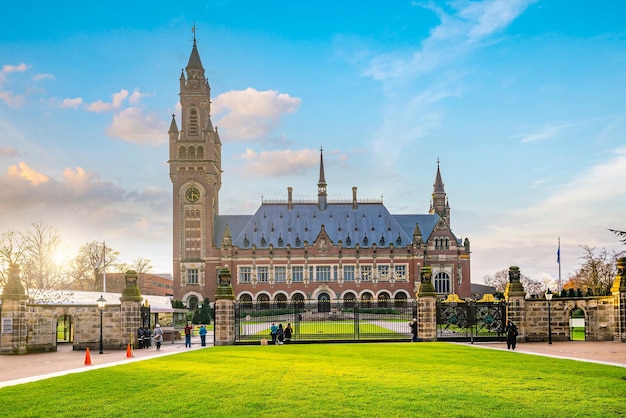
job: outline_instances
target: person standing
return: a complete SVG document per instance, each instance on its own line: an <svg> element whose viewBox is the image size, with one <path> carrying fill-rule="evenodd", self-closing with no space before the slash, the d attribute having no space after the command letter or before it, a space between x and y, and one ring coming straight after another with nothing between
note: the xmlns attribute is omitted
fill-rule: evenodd
<svg viewBox="0 0 626 418"><path fill-rule="evenodd" d="M147 326L145 327L144 328L144 348L149 348L151 345L151 331L149 327Z"/></svg>
<svg viewBox="0 0 626 418"><path fill-rule="evenodd" d="M282 324L282 323L278 325L277 334L276 332L278 342L276 343L279 345L283 345L284 341L284 330Z"/></svg>
<svg viewBox="0 0 626 418"><path fill-rule="evenodd" d="M137 348L139 349L143 348L144 342L144 334L145 336L144 328L140 326L137 331Z"/></svg>
<svg viewBox="0 0 626 418"><path fill-rule="evenodd" d="M510 320L508 320L507 323L505 330L507 342L507 349L511 349L515 350L516 344L516 340L518 335L518 331L516 325Z"/></svg>
<svg viewBox="0 0 626 418"><path fill-rule="evenodd" d="M162 341L163 341L163 332L161 329L159 324L156 324L155 327L153 334L154 334L154 339L157 351L158 350L160 350Z"/></svg>
<svg viewBox="0 0 626 418"><path fill-rule="evenodd" d="M276 345L277 341L277 333L278 327L273 322L270 328L270 332L272 340L272 344Z"/></svg>
<svg viewBox="0 0 626 418"><path fill-rule="evenodd" d="M418 327L417 320L418 319L414 318L413 319L409 324L409 325L411 329L412 338L412 342L417 342Z"/></svg>
<svg viewBox="0 0 626 418"><path fill-rule="evenodd" d="M185 339L185 347L187 348L191 348L191 336L193 327L192 326L190 321L188 321L188 322L184 329Z"/></svg>
<svg viewBox="0 0 626 418"><path fill-rule="evenodd" d="M286 342L291 342L293 331L292 327L290 323L288 323L284 330L284 337Z"/></svg>
<svg viewBox="0 0 626 418"><path fill-rule="evenodd" d="M199 330L199 334L201 339L201 345L202 347L206 346L206 340L207 330L205 326L206 325L201 325Z"/></svg>

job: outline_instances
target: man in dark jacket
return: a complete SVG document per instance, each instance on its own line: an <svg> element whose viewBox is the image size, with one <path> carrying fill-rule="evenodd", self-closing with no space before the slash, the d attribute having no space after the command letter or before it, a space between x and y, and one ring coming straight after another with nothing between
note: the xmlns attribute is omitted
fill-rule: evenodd
<svg viewBox="0 0 626 418"><path fill-rule="evenodd" d="M516 325L510 320L508 320L507 323L505 330L507 342L507 349L511 349L515 350L516 344L516 339L518 335L518 331Z"/></svg>

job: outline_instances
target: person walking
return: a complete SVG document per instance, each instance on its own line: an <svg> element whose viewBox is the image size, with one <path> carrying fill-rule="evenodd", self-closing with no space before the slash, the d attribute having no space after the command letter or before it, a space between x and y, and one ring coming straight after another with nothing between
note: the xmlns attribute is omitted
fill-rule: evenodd
<svg viewBox="0 0 626 418"><path fill-rule="evenodd" d="M149 348L151 345L151 331L149 327L145 325L144 330L144 348Z"/></svg>
<svg viewBox="0 0 626 418"><path fill-rule="evenodd" d="M201 340L201 345L202 347L206 346L206 340L207 330L205 326L206 325L201 325L200 330L199 328L199 333Z"/></svg>
<svg viewBox="0 0 626 418"><path fill-rule="evenodd" d="M190 321L188 321L188 322L184 329L185 339L185 347L187 348L191 348L191 336L193 327L192 326Z"/></svg>
<svg viewBox="0 0 626 418"><path fill-rule="evenodd" d="M284 330L284 334L285 342L289 343L290 342L292 337L293 331L292 327L290 323L288 323Z"/></svg>
<svg viewBox="0 0 626 418"><path fill-rule="evenodd" d="M412 338L412 342L417 342L418 327L417 320L418 319L414 318L413 319L409 324L409 325L411 329Z"/></svg>
<svg viewBox="0 0 626 418"><path fill-rule="evenodd" d="M156 324L155 327L153 334L154 334L154 339L157 351L158 349L159 351L161 347L161 343L163 342L163 332L159 324Z"/></svg>
<svg viewBox="0 0 626 418"><path fill-rule="evenodd" d="M518 334L518 330L515 324L510 320L508 320L505 329L507 344L507 349L511 349L515 350L516 345L516 341Z"/></svg>
<svg viewBox="0 0 626 418"><path fill-rule="evenodd" d="M270 328L270 333L272 340L272 344L276 345L277 341L277 333L278 327L273 322Z"/></svg>

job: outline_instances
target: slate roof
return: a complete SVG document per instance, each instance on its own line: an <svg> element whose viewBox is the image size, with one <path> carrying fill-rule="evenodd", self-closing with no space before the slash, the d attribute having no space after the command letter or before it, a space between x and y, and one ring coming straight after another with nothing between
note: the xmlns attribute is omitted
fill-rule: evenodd
<svg viewBox="0 0 626 418"><path fill-rule="evenodd" d="M310 246L320 233L322 225L334 245L341 239L344 247L353 248L358 243L362 247L370 247L374 242L379 247L388 247L391 242L397 247L403 247L412 243L414 229L417 222L422 235L422 241L427 241L439 219L438 214L414 214L392 215L382 203L359 203L355 210L350 203L328 203L325 211L321 211L317 203L294 203L290 211L286 202L283 204L263 203L254 215L221 215L216 217L214 241L218 247L221 246L223 233L227 224L232 236L233 245L242 248L248 248L255 244L259 248L267 248L271 244L276 248L285 247L289 244L293 248L302 246L306 240Z"/></svg>

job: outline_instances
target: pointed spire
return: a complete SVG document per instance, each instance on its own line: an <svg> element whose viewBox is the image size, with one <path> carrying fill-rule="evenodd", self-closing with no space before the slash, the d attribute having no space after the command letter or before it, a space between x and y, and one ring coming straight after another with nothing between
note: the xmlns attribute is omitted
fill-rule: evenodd
<svg viewBox="0 0 626 418"><path fill-rule="evenodd" d="M434 186L433 194L442 193L446 194L445 193L444 186L441 176L440 169L440 161L438 157L437 162L437 171Z"/></svg>
<svg viewBox="0 0 626 418"><path fill-rule="evenodd" d="M188 63L186 68L188 76L190 71L191 70L197 70L204 74L204 69L197 49L196 34L196 28L195 23L192 29L193 35L193 46L191 54Z"/></svg>
<svg viewBox="0 0 626 418"><path fill-rule="evenodd" d="M325 176L324 172L323 153L323 149L324 148L320 147L320 171L318 183L318 187L323 186L321 185L326 186Z"/></svg>
<svg viewBox="0 0 626 418"><path fill-rule="evenodd" d="M177 126L175 119L175 114L172 114L172 119L170 127L168 133L175 133L177 134L179 132Z"/></svg>
<svg viewBox="0 0 626 418"><path fill-rule="evenodd" d="M232 237L228 224L226 224L224 232L222 238L222 245L223 247L227 247L232 246Z"/></svg>
<svg viewBox="0 0 626 418"><path fill-rule="evenodd" d="M323 149L324 148L320 147L320 171L318 183L318 205L320 210L325 211L327 204L327 197L326 188L327 184L325 178L324 172L323 155Z"/></svg>

